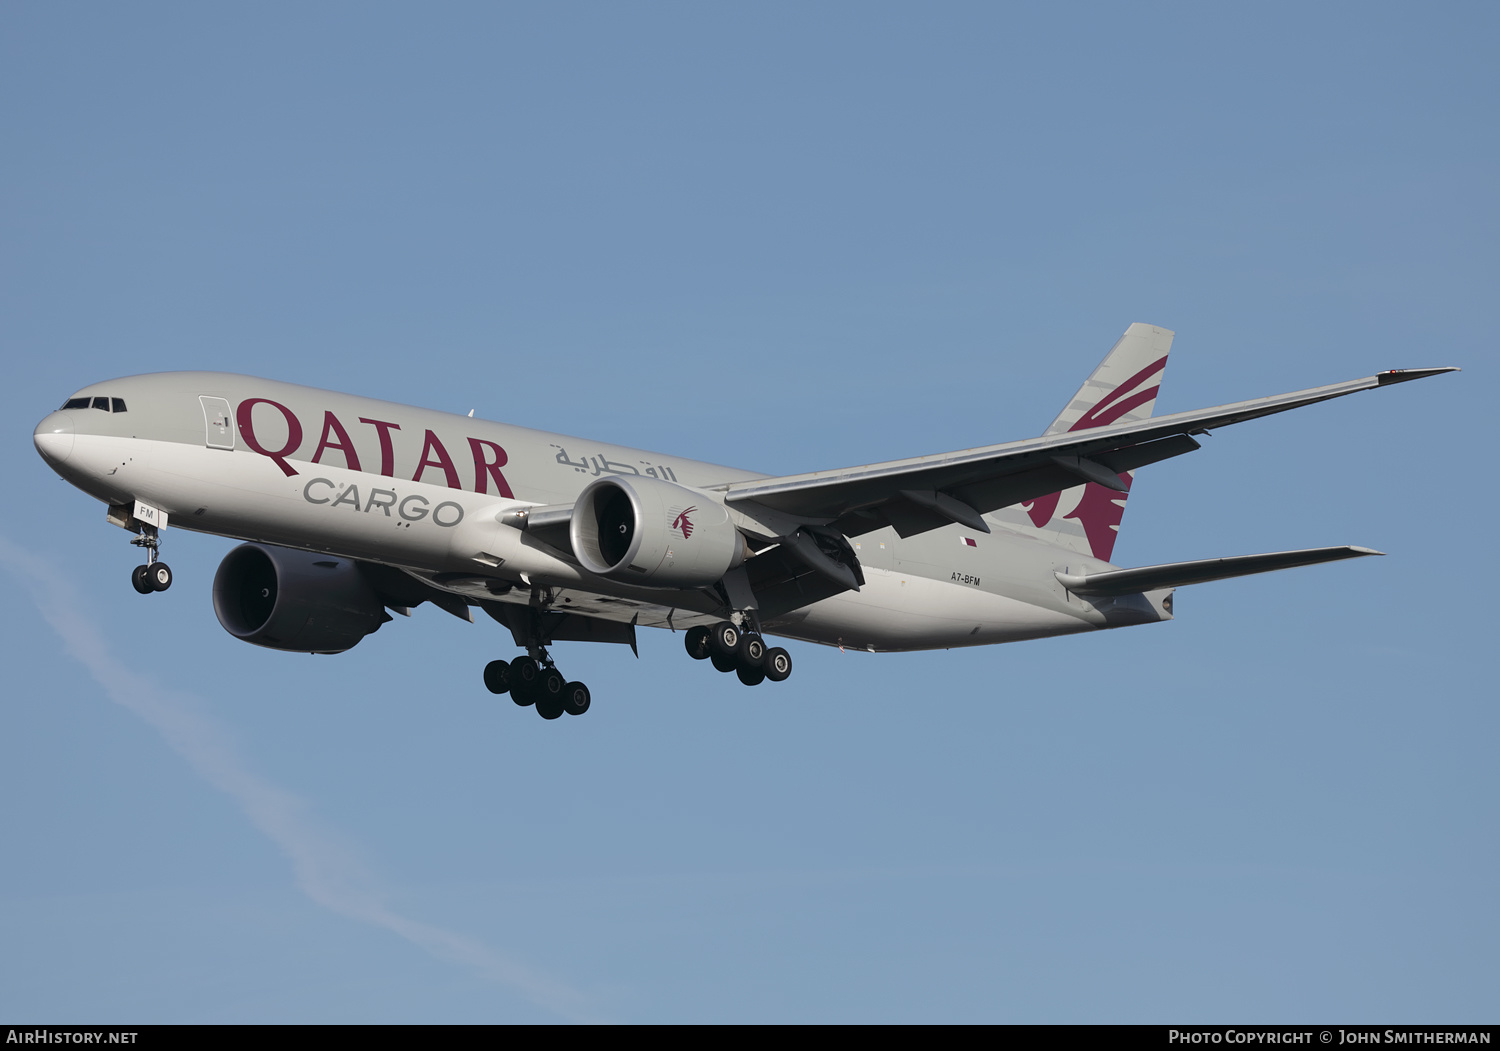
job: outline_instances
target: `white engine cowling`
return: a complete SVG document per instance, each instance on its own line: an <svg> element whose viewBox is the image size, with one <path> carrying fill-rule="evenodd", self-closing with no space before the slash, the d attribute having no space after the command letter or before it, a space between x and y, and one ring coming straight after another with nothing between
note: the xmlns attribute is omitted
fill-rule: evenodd
<svg viewBox="0 0 1500 1051"><path fill-rule="evenodd" d="M230 552L219 566L213 585L213 605L221 625L235 637L267 648L310 653L336 653L346 651L390 619L377 593L352 560L264 544L246 543Z"/></svg>
<svg viewBox="0 0 1500 1051"><path fill-rule="evenodd" d="M726 571L743 562L745 545L722 503L701 492L651 477L601 477L586 487L575 504L568 532L574 554L586 571L613 580L646 587L693 588L713 585Z"/></svg>

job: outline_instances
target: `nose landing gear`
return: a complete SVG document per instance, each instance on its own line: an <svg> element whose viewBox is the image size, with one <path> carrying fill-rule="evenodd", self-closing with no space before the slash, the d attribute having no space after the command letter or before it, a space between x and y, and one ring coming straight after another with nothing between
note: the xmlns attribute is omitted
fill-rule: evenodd
<svg viewBox="0 0 1500 1051"><path fill-rule="evenodd" d="M158 560L160 541L158 527L143 523L140 527L140 534L131 540L132 545L144 548L147 554L147 563L136 567L132 572L131 578L132 585L138 593L143 594L168 590L173 580L172 571L167 564Z"/></svg>

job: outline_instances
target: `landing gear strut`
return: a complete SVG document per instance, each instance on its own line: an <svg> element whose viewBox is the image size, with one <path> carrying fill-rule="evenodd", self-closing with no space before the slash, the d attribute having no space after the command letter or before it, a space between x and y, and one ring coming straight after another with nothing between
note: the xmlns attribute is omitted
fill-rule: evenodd
<svg viewBox="0 0 1500 1051"><path fill-rule="evenodd" d="M131 576L132 585L138 593L145 594L166 590L171 586L173 575L169 565L158 560L160 541L158 529L155 525L141 524L141 533L130 541L132 545L144 548L147 554L147 562L135 568Z"/></svg>
<svg viewBox="0 0 1500 1051"><path fill-rule="evenodd" d="M484 683L488 690L496 695L508 693L518 706L533 706L541 717L548 720L560 718L564 713L576 716L584 714L590 707L591 697L587 686L581 682L569 681L559 672L537 633L531 632L527 642L528 653L509 661L493 660L484 668Z"/></svg>
<svg viewBox="0 0 1500 1051"><path fill-rule="evenodd" d="M726 673L734 672L744 685L757 685L766 680L781 682L790 676L792 664L789 653L781 647L767 647L759 633L747 631L727 619L710 626L697 626L687 630L684 641L688 654L695 660L708 659L718 671Z"/></svg>

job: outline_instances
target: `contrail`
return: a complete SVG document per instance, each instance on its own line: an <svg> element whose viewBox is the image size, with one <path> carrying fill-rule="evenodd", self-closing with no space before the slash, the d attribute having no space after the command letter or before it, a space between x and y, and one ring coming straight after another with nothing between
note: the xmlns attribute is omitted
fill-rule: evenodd
<svg viewBox="0 0 1500 1051"><path fill-rule="evenodd" d="M474 969L493 982L516 989L535 1004L572 1020L588 1020L586 999L581 992L500 955L476 939L400 915L389 908L372 875L347 841L312 817L302 799L250 771L236 753L222 729L202 711L200 702L189 694L168 690L124 665L112 653L97 625L87 616L73 586L50 563L29 554L0 537L0 562L25 583L42 615L62 639L66 647L114 701L152 726L200 775L239 804L249 821L283 852L292 865L299 888L316 903L343 916L393 932L437 958Z"/></svg>

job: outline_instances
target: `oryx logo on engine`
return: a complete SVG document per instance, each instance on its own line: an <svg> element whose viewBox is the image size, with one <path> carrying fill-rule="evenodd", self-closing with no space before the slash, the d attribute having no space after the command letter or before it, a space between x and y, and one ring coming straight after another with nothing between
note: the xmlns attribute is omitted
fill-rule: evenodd
<svg viewBox="0 0 1500 1051"><path fill-rule="evenodd" d="M688 515L696 511L696 505L681 510L672 523L670 529L680 533L683 538L687 539L691 537L694 527Z"/></svg>

